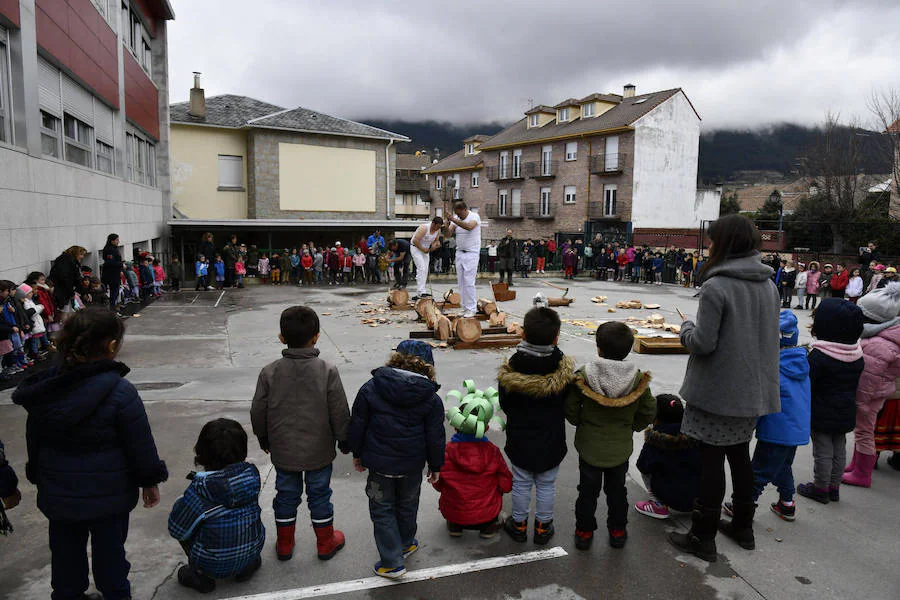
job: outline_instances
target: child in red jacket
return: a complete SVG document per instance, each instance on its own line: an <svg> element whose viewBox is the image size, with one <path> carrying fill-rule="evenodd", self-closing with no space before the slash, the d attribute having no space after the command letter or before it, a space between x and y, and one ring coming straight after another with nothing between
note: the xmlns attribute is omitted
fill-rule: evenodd
<svg viewBox="0 0 900 600"><path fill-rule="evenodd" d="M504 526L500 514L502 506L502 495L512 490L512 475L499 449L485 437L493 411L490 400L481 397L467 396L462 401L458 410L452 410L448 415L457 432L445 448L445 460L440 479L432 485L440 493L439 510L447 522L450 537L461 537L464 529L478 529L482 539L491 539Z"/></svg>

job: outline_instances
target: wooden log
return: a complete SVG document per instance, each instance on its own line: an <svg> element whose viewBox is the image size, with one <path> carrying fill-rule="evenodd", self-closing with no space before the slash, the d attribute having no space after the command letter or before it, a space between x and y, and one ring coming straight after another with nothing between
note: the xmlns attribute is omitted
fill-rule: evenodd
<svg viewBox="0 0 900 600"><path fill-rule="evenodd" d="M459 305L461 301L461 295L457 292L452 289L445 293L443 297L444 301L448 304Z"/></svg>
<svg viewBox="0 0 900 600"><path fill-rule="evenodd" d="M427 327L433 330L440 314L434 302L431 298L422 298L416 302L416 311L420 317L424 319Z"/></svg>
<svg viewBox="0 0 900 600"><path fill-rule="evenodd" d="M464 342L468 342L470 343L479 340L482 334L482 328L481 324L477 319L471 318L461 318L456 320L455 325L455 333L458 338Z"/></svg>
<svg viewBox="0 0 900 600"><path fill-rule="evenodd" d="M507 332L510 334L521 336L523 332L522 328L520 324L516 322L513 322L508 324L507 328Z"/></svg>
<svg viewBox="0 0 900 600"><path fill-rule="evenodd" d="M457 350L478 349L510 347L517 346L521 341L521 337L514 335L496 335L494 336L484 336L474 342L465 342L461 340L457 341L453 344L453 348Z"/></svg>
<svg viewBox="0 0 900 600"><path fill-rule="evenodd" d="M490 315L497 312L497 306L495 302L485 298L477 300L477 307L479 312L486 315Z"/></svg>
<svg viewBox="0 0 900 600"><path fill-rule="evenodd" d="M395 306L405 306L409 304L409 295L407 291L403 289L397 290L392 290L388 293L387 300L390 305Z"/></svg>
<svg viewBox="0 0 900 600"><path fill-rule="evenodd" d="M553 307L568 306L574 302L574 298L547 298L548 306Z"/></svg>
<svg viewBox="0 0 900 600"><path fill-rule="evenodd" d="M506 312L497 312L489 315L489 323L490 327L498 327L505 326L506 322Z"/></svg>
<svg viewBox="0 0 900 600"><path fill-rule="evenodd" d="M451 333L451 322L445 315L439 315L436 323L434 327L434 334L439 340L446 341L450 339Z"/></svg>

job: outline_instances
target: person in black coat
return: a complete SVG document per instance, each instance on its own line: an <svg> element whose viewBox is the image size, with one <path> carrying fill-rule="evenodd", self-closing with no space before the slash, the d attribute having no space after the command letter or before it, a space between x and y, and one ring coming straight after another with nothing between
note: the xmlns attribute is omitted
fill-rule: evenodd
<svg viewBox="0 0 900 600"><path fill-rule="evenodd" d="M48 277L54 284L53 292L55 304L61 312L71 312L71 303L81 282L81 261L87 253L86 249L80 246L71 246L60 255L53 263Z"/></svg>
<svg viewBox="0 0 900 600"><path fill-rule="evenodd" d="M104 598L130 598L129 569L124 547L131 510L135 508L142 489L145 508L159 504L158 485L169 477L164 461L160 460L142 400L133 385L124 378L129 368L114 360L123 340L124 324L115 314L103 308L88 308L74 314L65 324L58 341L60 364L26 379L13 394L13 402L26 408L27 479L38 487L37 506L49 520L53 597L83 599L88 583L87 540L92 539L94 582Z"/></svg>
<svg viewBox="0 0 900 600"><path fill-rule="evenodd" d="M18 488L18 478L15 472L6 459L4 444L0 440L0 534L5 534L9 531L12 531L11 526L3 515L3 511L15 508L21 500L21 494Z"/></svg>
<svg viewBox="0 0 900 600"><path fill-rule="evenodd" d="M121 285L121 277L124 265L124 261L119 250L120 241L118 234L112 233L108 235L107 243L102 251L102 260L101 279L102 283L108 287L109 296L110 310L115 310Z"/></svg>

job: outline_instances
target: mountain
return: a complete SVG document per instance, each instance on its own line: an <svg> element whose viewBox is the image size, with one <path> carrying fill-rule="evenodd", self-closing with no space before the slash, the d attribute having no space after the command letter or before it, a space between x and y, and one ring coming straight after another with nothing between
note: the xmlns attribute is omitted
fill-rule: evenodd
<svg viewBox="0 0 900 600"><path fill-rule="evenodd" d="M446 122L430 121L413 121L370 119L358 119L364 123L411 137L411 142L397 144L397 151L403 153L413 153L421 150L433 155L435 147L439 149L440 156L445 157L463 148L462 140L476 134L493 135L508 126L498 122L484 123L457 124Z"/></svg>

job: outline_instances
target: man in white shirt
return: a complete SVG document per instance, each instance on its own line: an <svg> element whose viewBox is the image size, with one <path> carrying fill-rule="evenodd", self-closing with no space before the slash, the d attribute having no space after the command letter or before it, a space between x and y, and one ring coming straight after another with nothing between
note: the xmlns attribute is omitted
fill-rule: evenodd
<svg viewBox="0 0 900 600"><path fill-rule="evenodd" d="M441 247L440 233L444 223L442 217L435 217L431 222L420 225L415 232L411 240L411 255L416 268L417 295L413 299L430 296L426 288L429 269L430 252Z"/></svg>
<svg viewBox="0 0 900 600"><path fill-rule="evenodd" d="M449 223L447 230L449 236L455 234L456 242L456 251L455 260L461 303L464 313L463 317L475 317L477 308L477 301L475 284L481 247L481 221L478 214L469 210L466 203L460 199L454 203L453 214L448 217Z"/></svg>

